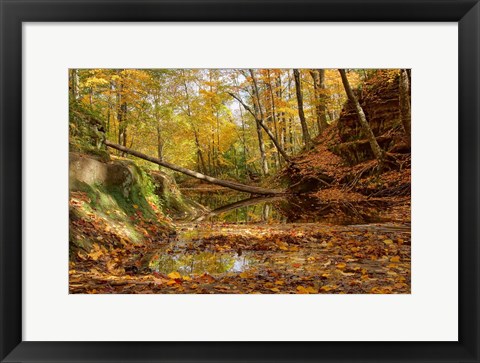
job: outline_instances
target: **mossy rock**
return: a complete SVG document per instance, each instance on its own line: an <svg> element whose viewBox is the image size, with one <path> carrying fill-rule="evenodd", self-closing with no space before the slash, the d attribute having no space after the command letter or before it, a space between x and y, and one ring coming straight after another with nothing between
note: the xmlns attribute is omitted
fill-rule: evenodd
<svg viewBox="0 0 480 363"><path fill-rule="evenodd" d="M167 174L160 171L150 171L150 175L155 185L155 191L161 202L164 212L171 214L175 217L178 218L194 217L206 211L205 207L185 197L181 192L174 178Z"/></svg>

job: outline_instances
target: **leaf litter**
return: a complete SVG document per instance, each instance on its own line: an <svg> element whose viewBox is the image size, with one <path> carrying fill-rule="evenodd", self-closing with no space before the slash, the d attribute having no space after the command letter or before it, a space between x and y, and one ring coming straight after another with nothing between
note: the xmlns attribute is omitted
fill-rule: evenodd
<svg viewBox="0 0 480 363"><path fill-rule="evenodd" d="M79 252L70 263L70 293L97 294L101 293L138 294L249 294L406 294L410 293L411 241L409 224L376 224L345 226L333 226L310 223L267 225L243 225L223 223L201 224L187 223L178 225L178 235L156 239L142 245L124 245L112 242L107 249L104 244L94 244L90 254Z"/></svg>

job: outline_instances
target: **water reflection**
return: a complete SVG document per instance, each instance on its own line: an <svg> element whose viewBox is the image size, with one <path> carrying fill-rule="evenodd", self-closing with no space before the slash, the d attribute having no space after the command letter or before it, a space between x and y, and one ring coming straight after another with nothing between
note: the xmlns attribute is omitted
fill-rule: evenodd
<svg viewBox="0 0 480 363"><path fill-rule="evenodd" d="M219 253L204 251L205 252L191 253L187 252L175 255L159 253L150 261L149 268L160 273L167 274L173 271L176 271L183 275L194 274L201 274L206 273L216 275L231 272L241 272L246 270L257 261L247 254L241 254L233 253L229 254L225 253Z"/></svg>
<svg viewBox="0 0 480 363"><path fill-rule="evenodd" d="M216 192L201 193L189 191L187 195L196 201L208 207L211 211L202 215L195 220L199 222L204 221L238 223L304 223L317 222L335 225L342 225L376 223L389 221L381 216L389 206L387 202L375 201L347 202L325 202L317 198L305 195L299 196L281 196L245 198L245 193L225 192L220 193Z"/></svg>

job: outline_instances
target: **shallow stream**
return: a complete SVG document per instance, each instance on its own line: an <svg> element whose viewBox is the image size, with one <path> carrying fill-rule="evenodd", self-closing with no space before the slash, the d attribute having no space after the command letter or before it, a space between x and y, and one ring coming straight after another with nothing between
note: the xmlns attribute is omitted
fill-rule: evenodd
<svg viewBox="0 0 480 363"><path fill-rule="evenodd" d="M327 241L320 233L344 233L361 236L372 234L385 238L394 234L409 235L410 229L409 224L399 224L390 212L392 208L391 203L380 201L342 202L325 202L309 195L249 198L246 194L227 191L201 191L190 189L182 191L184 195L206 207L209 211L192 219L176 221L178 234L152 255L149 261L149 268L158 273L167 274L175 271L183 275L195 275L208 274L214 277L248 272L271 271L293 274L312 272L312 259L331 261L339 256L326 256L327 250L324 245Z"/></svg>

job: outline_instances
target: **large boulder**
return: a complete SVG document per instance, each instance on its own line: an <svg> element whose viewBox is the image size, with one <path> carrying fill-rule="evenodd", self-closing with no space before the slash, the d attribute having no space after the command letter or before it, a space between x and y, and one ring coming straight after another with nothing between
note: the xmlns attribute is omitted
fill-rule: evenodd
<svg viewBox="0 0 480 363"><path fill-rule="evenodd" d="M140 181L141 174L137 166L132 162L124 160L118 160L107 162L98 157L76 153L70 153L69 170L70 190L76 190L79 183L84 183L90 185L100 185L106 187L120 187L125 199L130 195L134 183Z"/></svg>

